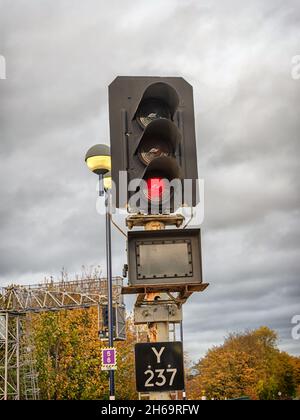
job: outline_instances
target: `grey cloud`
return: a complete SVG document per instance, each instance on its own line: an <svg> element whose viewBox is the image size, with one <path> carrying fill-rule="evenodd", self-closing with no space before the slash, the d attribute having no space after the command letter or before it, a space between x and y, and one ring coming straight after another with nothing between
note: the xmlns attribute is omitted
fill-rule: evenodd
<svg viewBox="0 0 300 420"><path fill-rule="evenodd" d="M100 264L105 272L105 234L103 217L96 213L96 178L86 170L83 160L86 150L97 142L109 142L107 86L118 75L172 75L185 77L194 87L199 173L205 180L205 220L203 226L203 261L205 280L211 284L205 293L193 295L185 306L185 346L194 359L205 353L209 346L220 343L228 332L267 325L279 331L281 348L299 355L299 343L290 339L290 319L296 312L300 313L299 296L299 151L299 115L300 83L291 78L291 58L299 53L300 13L297 1L258 0L242 5L240 1L157 0L153 1L112 0L108 3L96 1L0 0L0 52L7 60L7 81L0 80L0 280L2 284L22 282L41 281L45 275L58 275L63 266L71 273L79 272L82 265ZM114 228L113 233L113 274L120 274L125 258L125 240ZM132 309L132 298L126 298L128 309Z"/></svg>

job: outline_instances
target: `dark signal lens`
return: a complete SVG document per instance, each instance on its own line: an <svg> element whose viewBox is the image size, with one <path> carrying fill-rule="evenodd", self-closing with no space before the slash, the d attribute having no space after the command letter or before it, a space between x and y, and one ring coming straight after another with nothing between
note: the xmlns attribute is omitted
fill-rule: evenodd
<svg viewBox="0 0 300 420"><path fill-rule="evenodd" d="M171 114L169 109L167 105L163 102L159 100L153 99L148 99L143 102L140 107L137 113L137 120L142 127L142 128L146 128L151 122L157 119L165 118L167 119L171 119Z"/></svg>
<svg viewBox="0 0 300 420"><path fill-rule="evenodd" d="M138 153L141 160L145 165L147 165L154 159L158 157L166 157L171 156L172 152L169 143L164 142L159 140L151 139L142 142L139 148L139 149Z"/></svg>

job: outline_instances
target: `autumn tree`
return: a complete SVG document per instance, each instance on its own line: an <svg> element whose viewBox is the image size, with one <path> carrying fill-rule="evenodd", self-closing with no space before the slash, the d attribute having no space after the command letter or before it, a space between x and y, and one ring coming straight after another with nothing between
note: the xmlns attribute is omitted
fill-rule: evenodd
<svg viewBox="0 0 300 420"><path fill-rule="evenodd" d="M299 400L300 398L300 357L296 357L290 356L290 361L293 367L294 372L294 376L296 385L296 393Z"/></svg>
<svg viewBox="0 0 300 420"><path fill-rule="evenodd" d="M188 368L187 390L189 398L199 399L204 395L209 398L221 399L248 396L254 399L271 399L279 398L290 398L294 396L296 389L300 387L300 359L279 351L277 347L277 334L264 326L257 330L244 333L229 335L222 346L212 348L202 360ZM98 317L97 308L90 309L54 312L33 315L31 326L31 332L35 347L35 355L39 378L40 397L44 399L108 399L108 372L101 371L101 349L108 344L98 339ZM118 368L116 372L116 398L125 400L137 398L135 386L134 345L136 341L136 331L132 319L127 319L127 341L115 342L118 354Z"/></svg>
<svg viewBox="0 0 300 420"><path fill-rule="evenodd" d="M296 389L295 370L289 355L280 352L277 347L277 334L266 327L261 327L260 329L240 334L230 334L222 346L215 347L208 351L207 355L194 366L195 375L188 382L189 397L197 399L204 395L210 398L220 399L247 396L253 399L277 399L280 391L282 398L294 397Z"/></svg>
<svg viewBox="0 0 300 420"><path fill-rule="evenodd" d="M39 376L40 395L42 399L108 399L108 372L101 371L101 348L107 345L98 339L98 316L96 307L82 310L62 311L55 313L45 313L34 316L33 321L33 334L35 345L35 354ZM116 344L118 355L118 370L116 374L116 391L119 399L132 399L136 397L134 378L134 366L133 343L135 339L132 323L128 319L127 324L127 341Z"/></svg>

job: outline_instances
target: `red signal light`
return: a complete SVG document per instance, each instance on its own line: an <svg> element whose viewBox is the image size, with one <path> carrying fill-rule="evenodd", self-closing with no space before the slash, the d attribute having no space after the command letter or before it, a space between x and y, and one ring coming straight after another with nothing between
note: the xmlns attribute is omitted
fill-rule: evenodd
<svg viewBox="0 0 300 420"><path fill-rule="evenodd" d="M165 191L165 182L163 178L159 177L152 177L154 178L149 178L146 180L147 186L147 190L146 195L148 199L148 200L157 202L161 201L162 198Z"/></svg>

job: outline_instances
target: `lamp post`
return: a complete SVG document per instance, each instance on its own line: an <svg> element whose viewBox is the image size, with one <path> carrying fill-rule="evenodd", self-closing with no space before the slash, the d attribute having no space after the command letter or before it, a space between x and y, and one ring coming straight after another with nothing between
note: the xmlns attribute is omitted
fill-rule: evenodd
<svg viewBox="0 0 300 420"><path fill-rule="evenodd" d="M106 145L95 145L88 150L85 159L87 165L90 170L99 176L99 196L105 196L106 241L106 252L107 274L108 313L109 348L113 348L114 331L113 330L113 298L112 275L111 246L111 226L110 203L110 196L111 180L110 173L111 165L110 148ZM115 400L115 391L114 370L110 369L109 372L109 396L110 400Z"/></svg>

